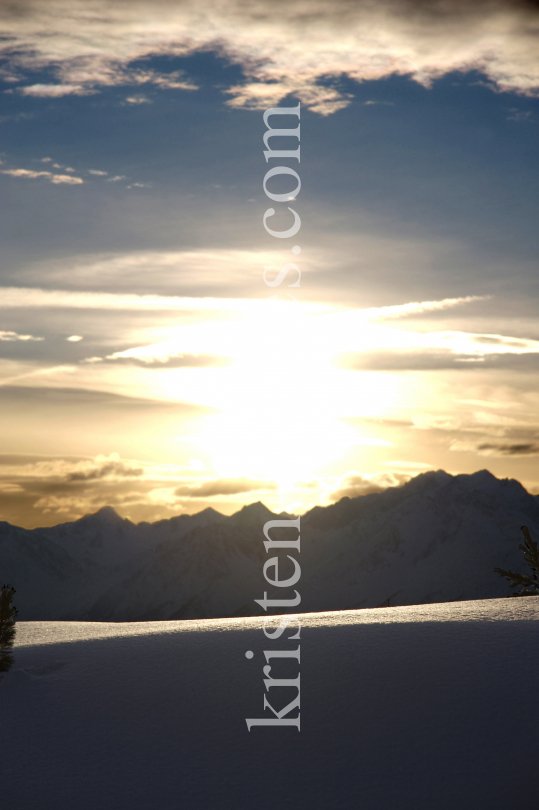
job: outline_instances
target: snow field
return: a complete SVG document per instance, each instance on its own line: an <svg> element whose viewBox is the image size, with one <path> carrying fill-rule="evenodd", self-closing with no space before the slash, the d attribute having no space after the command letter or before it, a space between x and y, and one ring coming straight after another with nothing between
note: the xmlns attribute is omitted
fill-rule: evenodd
<svg viewBox="0 0 539 810"><path fill-rule="evenodd" d="M0 684L1 749L0 780L3 806L20 810L247 810L285 808L326 810L495 810L512 806L535 808L537 692L539 677L539 596L536 597L301 615L301 728L246 728L245 717L273 716L263 712L263 650L296 646L264 638L259 618L135 623L19 622L14 668ZM281 676L295 677L298 663L285 661ZM278 709L287 703L274 687L268 697ZM256 653L251 661L244 657L248 648Z"/></svg>

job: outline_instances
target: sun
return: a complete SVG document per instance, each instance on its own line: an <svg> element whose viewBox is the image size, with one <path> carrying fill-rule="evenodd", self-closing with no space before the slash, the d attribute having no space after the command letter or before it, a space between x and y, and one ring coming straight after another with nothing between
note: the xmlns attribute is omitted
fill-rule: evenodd
<svg viewBox="0 0 539 810"><path fill-rule="evenodd" d="M252 477L276 482L281 487L289 487L297 480L311 477L319 469L339 458L358 442L358 434L343 419L349 417L377 417L394 404L398 390L394 375L339 368L335 361L354 329L360 346L367 350L374 341L374 330L357 327L333 309L277 300L253 301L240 318L226 322L209 322L186 337L182 333L183 344L210 354L223 354L233 359L232 365L220 368L182 368L153 372L166 386L171 397L215 408L219 412L203 418L201 429L192 439L203 448L217 475L225 477Z"/></svg>
<svg viewBox="0 0 539 810"><path fill-rule="evenodd" d="M250 477L273 481L282 489L290 489L297 480L312 475L317 468L341 455L353 443L354 435L352 430L338 419L318 419L312 414L301 415L292 411L268 414L261 411L226 413L209 418L207 426L199 441L211 457L216 471L221 477Z"/></svg>
<svg viewBox="0 0 539 810"><path fill-rule="evenodd" d="M226 389L218 394L223 408L222 414L209 418L201 440L219 474L225 476L248 475L269 478L285 488L301 478L312 475L318 468L342 455L354 442L357 437L353 430L339 418L341 408L349 409L349 399L369 397L368 391L347 392L351 378L333 365L334 347L318 320L300 306L286 305L263 308L234 346L235 366L226 370Z"/></svg>

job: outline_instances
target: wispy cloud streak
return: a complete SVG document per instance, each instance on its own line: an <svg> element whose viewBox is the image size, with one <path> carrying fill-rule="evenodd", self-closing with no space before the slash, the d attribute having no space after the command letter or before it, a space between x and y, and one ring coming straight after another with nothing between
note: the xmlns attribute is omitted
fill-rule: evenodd
<svg viewBox="0 0 539 810"><path fill-rule="evenodd" d="M69 175L64 175L52 173L48 171L35 171L19 168L17 169L12 169L0 170L2 174L8 175L19 178L34 179L42 177L54 184L60 184L79 185L84 183L82 178Z"/></svg>

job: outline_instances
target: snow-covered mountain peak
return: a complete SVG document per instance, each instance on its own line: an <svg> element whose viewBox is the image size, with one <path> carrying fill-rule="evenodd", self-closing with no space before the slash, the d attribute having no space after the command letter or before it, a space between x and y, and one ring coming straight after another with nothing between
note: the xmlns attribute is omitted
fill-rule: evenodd
<svg viewBox="0 0 539 810"><path fill-rule="evenodd" d="M467 476L463 475L456 476L456 480L465 481L467 485L470 489L477 490L489 495L497 495L504 498L513 497L519 498L528 494L520 482L514 479L507 478L501 479L496 478L491 472L485 469Z"/></svg>
<svg viewBox="0 0 539 810"><path fill-rule="evenodd" d="M436 490L446 486L454 481L454 477L445 471L441 470L433 470L422 473L418 475L400 487L407 493L424 492L427 490Z"/></svg>
<svg viewBox="0 0 539 810"><path fill-rule="evenodd" d="M261 524L266 521L278 517L268 509L263 503L259 501L244 507L233 515L232 519L239 524L252 523L257 522Z"/></svg>
<svg viewBox="0 0 539 810"><path fill-rule="evenodd" d="M200 518L204 518L215 519L224 518L224 515L211 507L208 507L203 510L199 512L194 514L193 517Z"/></svg>
<svg viewBox="0 0 539 810"><path fill-rule="evenodd" d="M120 517L113 507L109 506L103 507L95 513L85 516L81 521L94 522L98 522L101 524L114 525L126 523L130 523L131 522Z"/></svg>

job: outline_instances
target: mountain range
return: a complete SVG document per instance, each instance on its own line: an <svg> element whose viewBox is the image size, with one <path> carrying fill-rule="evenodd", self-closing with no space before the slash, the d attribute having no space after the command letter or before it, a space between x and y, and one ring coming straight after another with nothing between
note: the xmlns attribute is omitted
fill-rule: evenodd
<svg viewBox="0 0 539 810"><path fill-rule="evenodd" d="M265 595L289 599L292 590L272 588L263 577L262 568L269 556L264 549L262 527L267 520L279 518L260 503L254 503L227 517L210 508L192 516L182 515L158 522L133 524L108 506L82 519L53 527L27 530L0 521L0 580L15 586L20 620L137 621L263 615L263 609L253 601ZM519 526L527 524L534 539L539 540L539 496L530 495L517 480L498 479L487 471L453 476L441 470L423 473L401 486L353 498L346 497L331 506L314 508L301 517L301 554L293 553L301 564L302 576L296 587L302 596L297 611L308 612L470 600L502 597L511 594L507 581L493 572L495 567L525 570ZM297 539L296 529L272 529L273 539ZM292 565L283 557L281 579Z"/></svg>

